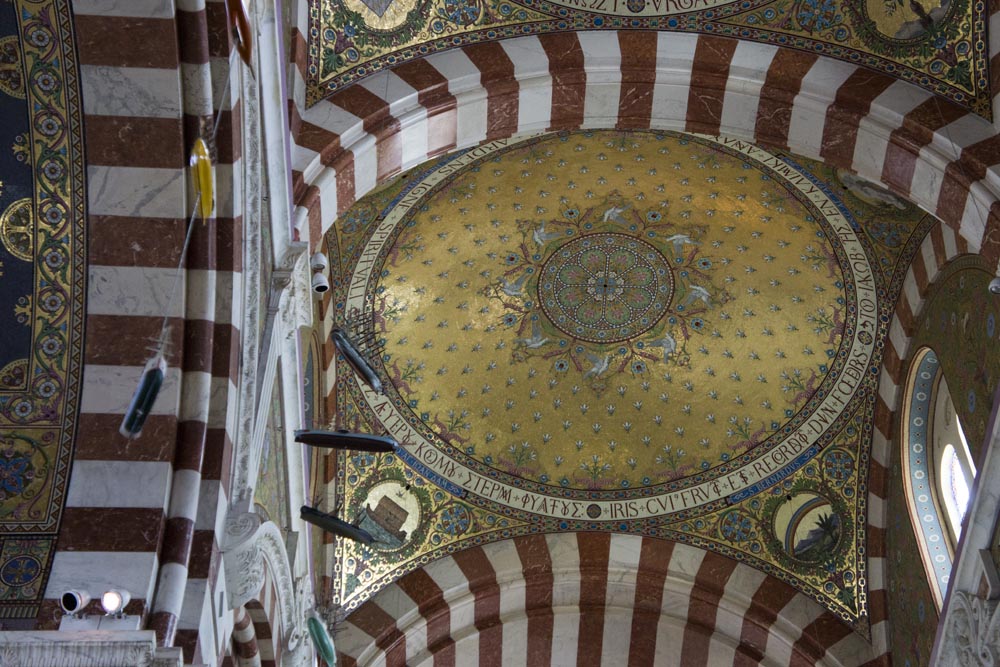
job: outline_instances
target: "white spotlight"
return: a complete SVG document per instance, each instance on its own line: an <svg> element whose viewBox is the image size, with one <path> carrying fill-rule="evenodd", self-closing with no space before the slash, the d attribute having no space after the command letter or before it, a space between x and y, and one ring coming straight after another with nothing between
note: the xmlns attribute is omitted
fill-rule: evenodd
<svg viewBox="0 0 1000 667"><path fill-rule="evenodd" d="M70 590L63 593L60 599L60 605L66 615L75 615L81 613L91 599L89 595L85 592L74 590Z"/></svg>
<svg viewBox="0 0 1000 667"><path fill-rule="evenodd" d="M102 595L101 604L106 614L110 616L120 616L131 598L130 594L126 591L122 590L109 590Z"/></svg>

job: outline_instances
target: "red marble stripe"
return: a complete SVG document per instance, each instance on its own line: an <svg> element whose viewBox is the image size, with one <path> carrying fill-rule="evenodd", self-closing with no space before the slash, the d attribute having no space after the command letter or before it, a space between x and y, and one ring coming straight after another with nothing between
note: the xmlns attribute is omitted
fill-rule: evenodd
<svg viewBox="0 0 1000 667"><path fill-rule="evenodd" d="M153 630L156 635L158 645L165 645L164 643L169 637L171 640L175 637L177 622L177 616L169 612L159 611L154 611L149 617L146 627L147 630ZM186 662L190 662L190 658L186 658Z"/></svg>
<svg viewBox="0 0 1000 667"><path fill-rule="evenodd" d="M77 14L74 18L76 30L76 42L81 65L166 69L175 69L179 66L178 37L175 20L168 18L130 17Z"/></svg>
<svg viewBox="0 0 1000 667"><path fill-rule="evenodd" d="M230 33L228 13L224 2L205 2L206 22L208 38L208 51L211 57L218 58L227 58L233 49L235 43Z"/></svg>
<svg viewBox="0 0 1000 667"><path fill-rule="evenodd" d="M198 641L198 630L194 629L179 629L175 632L173 645L182 649L185 664L196 664L196 657Z"/></svg>
<svg viewBox="0 0 1000 667"><path fill-rule="evenodd" d="M674 546L673 542L656 540L652 538L643 538L640 549L640 555L637 573L635 598L633 607L628 662L629 666L653 665L656 653L658 623L663 612L662 600L664 587Z"/></svg>
<svg viewBox="0 0 1000 667"><path fill-rule="evenodd" d="M85 351L86 364L126 366L143 366L152 355L150 349L160 336L163 323L163 317L120 316L89 314L86 319L87 333ZM183 322L180 318L170 318L165 358L169 367L177 367L180 363Z"/></svg>
<svg viewBox="0 0 1000 667"><path fill-rule="evenodd" d="M896 378L901 377L903 370L903 362L891 341L887 339L883 354L883 366L888 372L891 377Z"/></svg>
<svg viewBox="0 0 1000 667"><path fill-rule="evenodd" d="M726 585L737 565L736 561L707 551L699 568L689 600L687 620L681 652L681 665L706 664L709 656L711 635L714 631L719 602L724 594Z"/></svg>
<svg viewBox="0 0 1000 667"><path fill-rule="evenodd" d="M576 533L580 559L580 618L578 635L580 639L577 655L577 667L591 665L600 666L602 653L609 560L610 556L610 535L605 533Z"/></svg>
<svg viewBox="0 0 1000 667"><path fill-rule="evenodd" d="M303 80L309 80L308 75L308 43L306 37L299 31L298 27L293 26L291 30L291 60L295 65L299 73Z"/></svg>
<svg viewBox="0 0 1000 667"><path fill-rule="evenodd" d="M938 271L945 266L949 259L945 244L943 231L941 223L933 225L929 233L929 236L932 242L935 258L937 264L934 271L935 276Z"/></svg>
<svg viewBox="0 0 1000 667"><path fill-rule="evenodd" d="M981 242L980 253L991 267L995 267L1000 259L1000 202L994 201L990 207L983 236Z"/></svg>
<svg viewBox="0 0 1000 667"><path fill-rule="evenodd" d="M176 268L184 238L187 223L187 219L125 217L90 215L88 219L88 258L90 264L106 266L139 266L155 268Z"/></svg>
<svg viewBox="0 0 1000 667"><path fill-rule="evenodd" d="M179 37L181 62L190 65L207 65L209 61L209 48L208 29L205 10L191 11L177 9L175 13Z"/></svg>
<svg viewBox="0 0 1000 667"><path fill-rule="evenodd" d="M552 79L552 96L550 122L550 130L577 129L583 124L587 77L584 65L584 53L576 33L542 34L538 38L549 60L549 72Z"/></svg>
<svg viewBox="0 0 1000 667"><path fill-rule="evenodd" d="M479 665L484 666L500 666L504 664L503 651L503 629L499 613L500 590L496 577L496 573L481 547L474 547L454 554L453 559L469 582L469 587L474 597L474 622L479 634Z"/></svg>
<svg viewBox="0 0 1000 667"><path fill-rule="evenodd" d="M908 193L911 189L912 179L920 150L931 142L935 133L943 127L967 114L967 111L937 97L932 96L906 114L900 127L891 132L884 160L881 181L903 193Z"/></svg>
<svg viewBox="0 0 1000 667"><path fill-rule="evenodd" d="M57 547L58 551L135 552L155 552L164 529L163 510L158 508L108 508L66 507L62 514Z"/></svg>
<svg viewBox="0 0 1000 667"><path fill-rule="evenodd" d="M828 649L851 633L850 628L830 612L824 611L820 616L803 629L801 637L797 640L793 647L789 667L812 667L820 662Z"/></svg>
<svg viewBox="0 0 1000 667"><path fill-rule="evenodd" d="M147 168L180 169L186 166L187 158L183 150L182 136L183 128L179 119L124 116L106 116L87 114L85 132L88 165Z"/></svg>
<svg viewBox="0 0 1000 667"><path fill-rule="evenodd" d="M653 32L627 31L619 31L618 36L622 64L621 68L622 72L616 128L622 129L635 128L645 129L650 127L654 89L656 77L657 33Z"/></svg>
<svg viewBox="0 0 1000 667"><path fill-rule="evenodd" d="M737 653L734 665L740 667L752 667L763 661L771 628L779 613L798 594L791 586L771 577L766 577L753 595L750 606L744 616L740 639L741 651Z"/></svg>
<svg viewBox="0 0 1000 667"><path fill-rule="evenodd" d="M375 639L376 646L385 653L386 664L394 667L406 665L406 643L404 635L400 632L391 616L371 601L363 605L348 618L351 623Z"/></svg>
<svg viewBox="0 0 1000 667"><path fill-rule="evenodd" d="M181 517L175 517L166 519L160 558L160 563L172 563L187 566L191 551L194 531L194 524L193 520Z"/></svg>
<svg viewBox="0 0 1000 667"><path fill-rule="evenodd" d="M456 146L457 138L457 101L454 95L450 92L447 78L425 60L413 60L399 66L392 71L405 82L418 91L418 103L427 110L428 138L428 157L448 151Z"/></svg>
<svg viewBox="0 0 1000 667"><path fill-rule="evenodd" d="M506 137L516 132L518 124L519 102L519 85L515 78L514 65L500 44L491 42L469 45L463 51L481 72L481 82L487 93L487 140Z"/></svg>
<svg viewBox="0 0 1000 667"><path fill-rule="evenodd" d="M803 78L811 69L818 57L818 55L785 49L778 49L770 64L761 90L755 125L755 136L757 141L786 149L794 100L800 91Z"/></svg>
<svg viewBox="0 0 1000 667"><path fill-rule="evenodd" d="M147 417L141 437L141 442L130 440L118 434L118 429L122 420L122 415L85 413L78 415L74 454L74 459L79 460L149 461L168 462L173 460L177 420L175 415L151 415Z"/></svg>
<svg viewBox="0 0 1000 667"><path fill-rule="evenodd" d="M894 431L892 418L893 410L887 406L881 396L876 396L876 403L877 401L874 421L876 426L886 439L891 440Z"/></svg>
<svg viewBox="0 0 1000 667"><path fill-rule="evenodd" d="M708 35L698 35L691 75L686 120L686 126L689 131L717 134L720 130L725 95L731 61L737 45L736 40Z"/></svg>
<svg viewBox="0 0 1000 667"><path fill-rule="evenodd" d="M825 120L820 155L829 165L845 168L850 168L852 164L860 121L869 113L872 103L894 80L889 77L859 68L852 73L837 91L833 104L828 108Z"/></svg>
<svg viewBox="0 0 1000 667"><path fill-rule="evenodd" d="M986 139L965 147L958 159L947 166L939 193L935 212L937 216L957 230L967 205L973 206L982 205L970 200L969 188L974 183L984 178L988 168L1000 160L1000 136L994 135ZM977 243L981 239L974 239Z"/></svg>
<svg viewBox="0 0 1000 667"><path fill-rule="evenodd" d="M355 85L335 94L330 101L363 121L364 131L373 136L376 143L377 163L377 180L381 181L400 170L401 166L402 147L399 121L391 115L388 102L361 86Z"/></svg>
<svg viewBox="0 0 1000 667"><path fill-rule="evenodd" d="M546 539L541 534L514 538L514 544L521 562L525 583L525 610L528 618L527 651L527 664L551 664L554 620L552 608L553 600L553 577L551 557Z"/></svg>
<svg viewBox="0 0 1000 667"><path fill-rule="evenodd" d="M398 581L398 587L415 602L426 623L426 644L428 652L432 655L435 667L454 667L456 658L455 643L450 634L451 620L448 604L441 589L425 570L418 569Z"/></svg>
<svg viewBox="0 0 1000 667"><path fill-rule="evenodd" d="M911 265L913 271L913 275L918 289L918 294L925 295L930 283L927 267L925 266L923 253L918 249ZM919 313L919 305L918 307L918 315Z"/></svg>
<svg viewBox="0 0 1000 667"><path fill-rule="evenodd" d="M215 540L215 530L194 530L189 563L189 578L198 579L214 580L217 567L217 558L219 554L218 546Z"/></svg>

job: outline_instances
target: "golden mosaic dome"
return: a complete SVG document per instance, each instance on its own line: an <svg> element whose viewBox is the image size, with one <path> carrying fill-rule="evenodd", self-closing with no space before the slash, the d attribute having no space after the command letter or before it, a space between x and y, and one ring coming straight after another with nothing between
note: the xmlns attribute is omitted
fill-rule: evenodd
<svg viewBox="0 0 1000 667"><path fill-rule="evenodd" d="M863 252L854 264L844 243L853 237L833 202L792 166L757 149L689 135L600 131L548 136L449 160L403 194L372 236L351 281L374 307L390 400L370 398L374 410L394 409L398 437L430 457L445 472L466 469L473 493L488 487L472 474L546 496L601 497L609 492L658 492L737 471L797 432L803 449L808 439L798 426L817 409L815 398L829 393L855 345L868 349L856 336L858 273L870 282L872 273ZM852 397L847 389L827 412L835 417ZM744 475L728 484L732 492L753 480Z"/></svg>

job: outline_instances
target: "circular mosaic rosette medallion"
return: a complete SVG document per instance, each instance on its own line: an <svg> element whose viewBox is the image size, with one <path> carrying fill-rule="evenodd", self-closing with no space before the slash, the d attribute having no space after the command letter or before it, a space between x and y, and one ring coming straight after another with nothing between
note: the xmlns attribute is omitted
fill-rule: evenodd
<svg viewBox="0 0 1000 667"><path fill-rule="evenodd" d="M597 233L572 240L559 247L544 265L538 286L539 300L543 309L557 329L571 336L591 342L618 342L640 334L652 327L665 313L673 294L673 278L668 262L656 248L638 239L621 234Z"/></svg>

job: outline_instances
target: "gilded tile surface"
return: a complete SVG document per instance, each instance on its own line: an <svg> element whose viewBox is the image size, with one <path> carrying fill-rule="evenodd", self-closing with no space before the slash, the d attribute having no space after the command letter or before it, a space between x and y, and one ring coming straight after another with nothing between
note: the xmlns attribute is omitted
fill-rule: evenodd
<svg viewBox="0 0 1000 667"><path fill-rule="evenodd" d="M337 426L392 433L406 448L396 456L341 456L337 482L348 518L384 533L372 547L339 542L334 600L350 609L400 574L460 546L535 531L612 530L681 540L740 559L798 587L865 632L865 489L876 383L888 318L907 263L930 222L917 208L846 174L735 141L679 133L571 132L493 144L449 156L364 199L339 220L330 239L341 251L334 277L335 306L342 320L373 311L379 371L390 391L383 397L362 389L345 366L337 376Z"/></svg>
<svg viewBox="0 0 1000 667"><path fill-rule="evenodd" d="M0 312L4 332L0 336L0 617L26 618L34 616L44 591L65 495L81 373L85 287L84 198L84 160L78 75L69 3L59 0L0 2L0 114L5 120L0 139Z"/></svg>
<svg viewBox="0 0 1000 667"><path fill-rule="evenodd" d="M308 75L310 104L372 72L456 46L523 35L572 30L631 29L692 32L735 37L817 53L885 72L949 99L987 118L991 117L987 53L985 0L568 0L311 0Z"/></svg>

